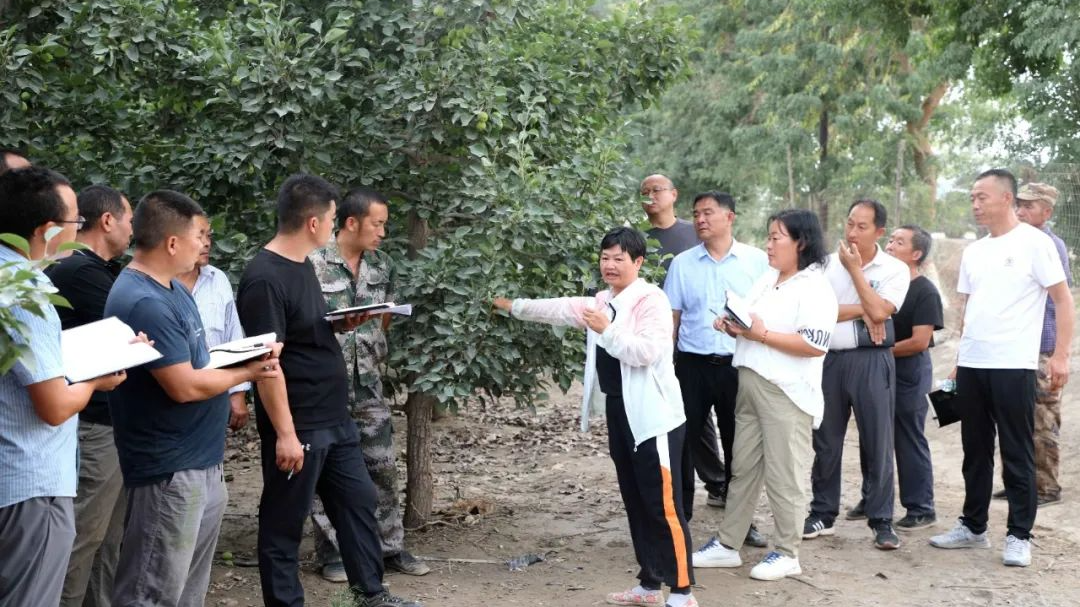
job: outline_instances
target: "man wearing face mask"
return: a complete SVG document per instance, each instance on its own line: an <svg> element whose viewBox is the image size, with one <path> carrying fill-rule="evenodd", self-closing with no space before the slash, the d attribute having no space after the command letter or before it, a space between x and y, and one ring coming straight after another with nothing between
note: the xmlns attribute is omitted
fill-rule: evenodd
<svg viewBox="0 0 1080 607"><path fill-rule="evenodd" d="M376 517L378 522L385 569L413 575L425 575L430 568L405 550L390 409L383 398L380 364L385 361L387 353L386 336L390 315L375 316L352 331L336 334L345 357L349 383L349 405L360 434L365 463L377 491ZM347 193L338 208L338 230L334 239L310 256L329 308L333 309L394 301L395 275L390 256L378 248L385 237L388 217L388 200L378 192L365 188L356 188ZM334 529L318 501L312 514L317 556L323 577L330 581L346 582L344 568L337 547Z"/></svg>

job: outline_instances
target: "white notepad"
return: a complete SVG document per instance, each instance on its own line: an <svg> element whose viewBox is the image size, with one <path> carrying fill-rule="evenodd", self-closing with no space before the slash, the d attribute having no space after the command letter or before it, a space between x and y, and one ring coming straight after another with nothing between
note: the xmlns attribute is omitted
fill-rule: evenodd
<svg viewBox="0 0 1080 607"><path fill-rule="evenodd" d="M71 383L77 383L141 365L162 357L161 353L151 346L141 341L132 343L135 334L131 327L115 317L110 317L105 319L62 331L61 342L65 375Z"/></svg>
<svg viewBox="0 0 1080 607"><path fill-rule="evenodd" d="M392 302L383 302L385 303L371 304L337 309L329 312L323 317L327 320L338 320L343 318L349 314L367 313L372 315L391 314L407 316L411 316L412 312L412 304L403 304L399 305Z"/></svg>
<svg viewBox="0 0 1080 607"><path fill-rule="evenodd" d="M215 369L228 367L260 357L272 351L271 345L276 341L276 333L272 332L265 334L241 339L221 344L209 349L210 360L205 368Z"/></svg>

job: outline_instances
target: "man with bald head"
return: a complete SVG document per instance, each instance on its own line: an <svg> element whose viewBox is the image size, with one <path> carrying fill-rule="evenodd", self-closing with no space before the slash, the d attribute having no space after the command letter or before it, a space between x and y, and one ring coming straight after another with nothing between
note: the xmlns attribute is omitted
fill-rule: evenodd
<svg viewBox="0 0 1080 607"><path fill-rule="evenodd" d="M9 148L0 148L0 174L8 171L27 167L32 165L24 155L22 151Z"/></svg>
<svg viewBox="0 0 1080 607"><path fill-rule="evenodd" d="M648 238L659 242L657 256L666 272L675 256L699 244L699 239L693 223L676 217L675 206L679 193L670 178L661 174L652 174L641 182L642 207L651 226L647 231ZM716 507L724 507L727 490L725 468L718 449L714 418L710 412L699 440L688 441L685 448L692 450L694 465L697 475L705 484L708 496L706 504ZM693 475L687 471L686 478L693 480ZM666 279L660 279L659 284L663 285Z"/></svg>
<svg viewBox="0 0 1080 607"><path fill-rule="evenodd" d="M1057 311L1055 326L1057 341L1045 369L1051 389L1060 389L1068 379L1071 339L1074 327L1074 305L1059 258L1050 237L1018 219L1015 207L1017 188L1015 177L1005 169L994 169L980 174L970 193L975 222L989 229L989 235L969 245L963 252L957 289L963 309L956 371L957 397L960 401L965 491L963 514L952 531L930 538L931 545L941 548L989 548L988 513L992 490L995 434L999 439L1005 486L1009 507L1002 563L1007 566L1027 566L1031 564L1030 539L1037 509L1033 430L1043 311L1048 293Z"/></svg>

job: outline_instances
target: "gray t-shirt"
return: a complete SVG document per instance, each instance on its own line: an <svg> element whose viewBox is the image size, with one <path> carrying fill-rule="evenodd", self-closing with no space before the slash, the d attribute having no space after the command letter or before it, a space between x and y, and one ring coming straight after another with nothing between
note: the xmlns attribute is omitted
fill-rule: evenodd
<svg viewBox="0 0 1080 607"><path fill-rule="evenodd" d="M676 222L667 228L652 228L647 231L648 236L659 241L660 245L658 253L662 260L662 266L666 271L675 256L695 246L700 242L692 223L682 219L676 219Z"/></svg>

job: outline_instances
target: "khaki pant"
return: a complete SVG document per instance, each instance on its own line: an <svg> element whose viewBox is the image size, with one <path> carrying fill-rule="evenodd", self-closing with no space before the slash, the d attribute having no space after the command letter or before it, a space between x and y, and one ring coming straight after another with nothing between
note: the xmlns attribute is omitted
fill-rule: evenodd
<svg viewBox="0 0 1080 607"><path fill-rule="evenodd" d="M1039 497L1055 498L1060 495L1061 488L1058 481L1059 467L1059 449L1061 414L1061 389L1052 390L1048 372L1048 363L1051 355L1043 352L1039 357L1039 368L1037 376L1036 398L1034 416L1034 439L1037 493Z"/></svg>
<svg viewBox="0 0 1080 607"><path fill-rule="evenodd" d="M732 479L729 490L725 517L720 526L718 537L722 543L737 549L741 547L752 522L763 483L775 521L774 542L775 550L797 558L808 502L808 476L813 459L812 442L812 416L799 409L781 389L748 368L740 368L736 413Z"/></svg>

